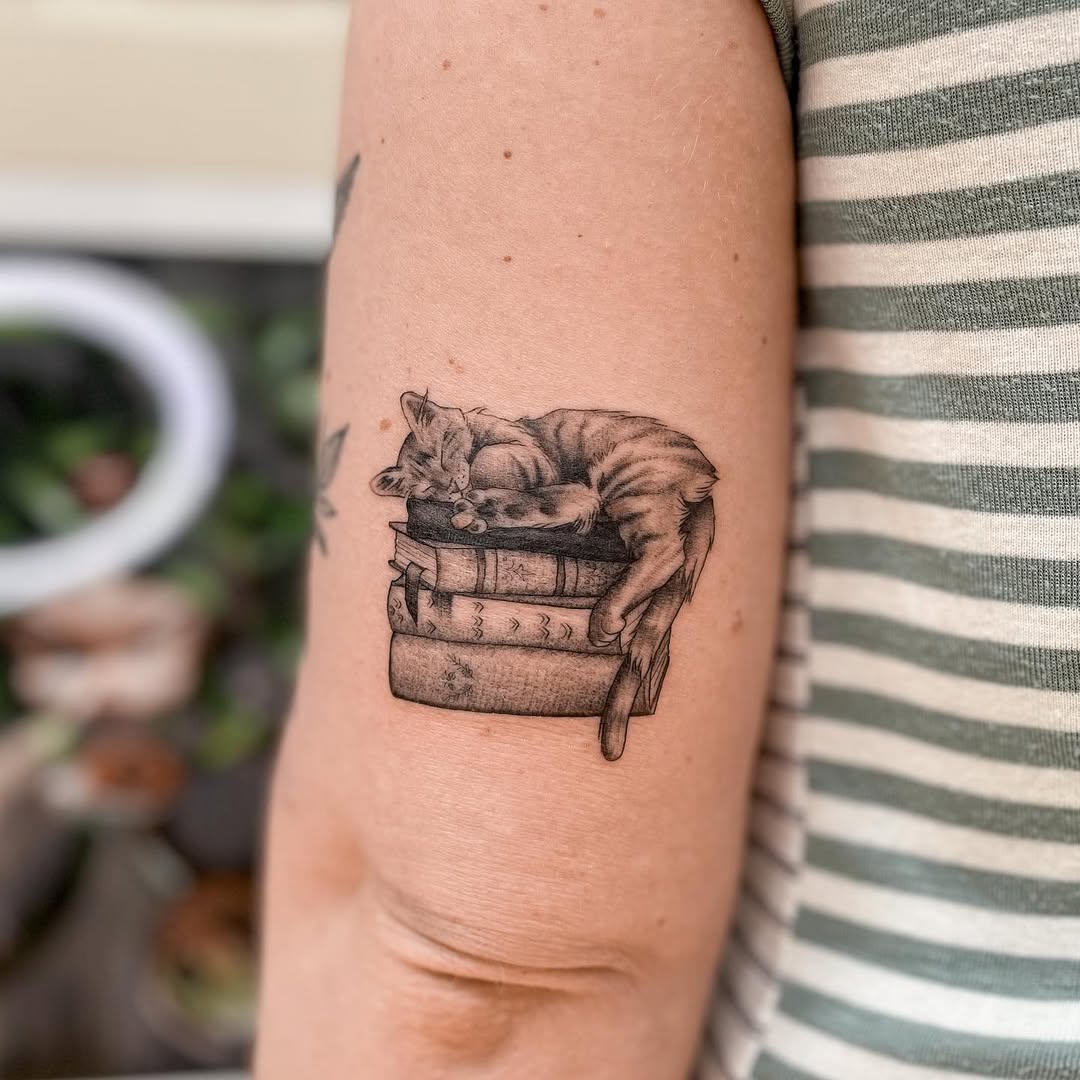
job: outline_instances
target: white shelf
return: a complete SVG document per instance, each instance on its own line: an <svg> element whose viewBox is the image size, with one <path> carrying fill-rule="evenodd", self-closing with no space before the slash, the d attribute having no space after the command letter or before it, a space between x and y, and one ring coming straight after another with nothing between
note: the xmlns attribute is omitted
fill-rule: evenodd
<svg viewBox="0 0 1080 1080"><path fill-rule="evenodd" d="M10 106L0 111L0 244L221 256L316 259L324 253L328 241L347 0L54 0L0 0L0 98Z"/></svg>
<svg viewBox="0 0 1080 1080"><path fill-rule="evenodd" d="M112 175L0 170L0 244L117 254L159 253L178 256L319 261L328 249L333 209L331 181L304 183L265 179L233 180L116 172Z"/></svg>

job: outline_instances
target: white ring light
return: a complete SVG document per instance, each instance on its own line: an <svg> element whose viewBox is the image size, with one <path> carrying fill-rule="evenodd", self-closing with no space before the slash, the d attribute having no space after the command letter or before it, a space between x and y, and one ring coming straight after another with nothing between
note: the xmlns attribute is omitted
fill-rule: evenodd
<svg viewBox="0 0 1080 1080"><path fill-rule="evenodd" d="M149 392L156 406L159 428L157 445L131 492L117 506L71 534L27 544L0 546L0 614L9 613L145 563L179 537L216 487L231 442L232 412L229 390L217 356L209 341L171 300L133 276L98 264L43 258L0 259L0 321L40 323L95 343L130 369Z"/></svg>

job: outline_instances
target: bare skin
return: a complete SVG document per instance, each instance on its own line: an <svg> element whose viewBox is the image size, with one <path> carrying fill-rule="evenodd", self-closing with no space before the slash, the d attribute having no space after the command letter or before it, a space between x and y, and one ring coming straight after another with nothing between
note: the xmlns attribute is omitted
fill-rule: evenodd
<svg viewBox="0 0 1080 1080"><path fill-rule="evenodd" d="M756 0L702 0L678 5L632 0L608 7L481 0L469 5L407 5L355 3L342 122L341 171L362 153L331 261L323 402L325 432L350 429L328 492L337 516L320 518L328 553L312 556L307 654L274 789L266 899L266 952L256 1073L260 1080L468 1078L683 1080L692 1064L738 877L746 797L775 639L788 482L790 363L794 297L793 156L788 107L766 21ZM714 467L715 540L690 603L670 584L650 595L671 628L670 666L656 715L634 718L622 758L608 762L597 752L597 720L453 712L394 698L387 689L389 520L402 520L404 504L372 493L370 479L396 458L405 430L397 401L407 387L464 410L485 404L502 418L537 417L557 408L618 409L655 417L692 437ZM572 528L596 512L595 498L577 482L535 498ZM460 528L499 519L499 484L460 493ZM609 606L608 632L643 595L630 572ZM650 657L664 637L658 630L634 646ZM685 555L665 553L673 576Z"/></svg>

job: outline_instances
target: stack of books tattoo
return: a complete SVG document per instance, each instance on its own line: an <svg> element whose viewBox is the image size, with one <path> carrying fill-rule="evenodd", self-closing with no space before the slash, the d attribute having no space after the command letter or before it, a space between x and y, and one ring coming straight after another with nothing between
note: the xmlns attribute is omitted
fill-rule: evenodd
<svg viewBox="0 0 1080 1080"><path fill-rule="evenodd" d="M614 528L598 526L586 535L560 529L490 528L477 536L450 526L451 508L445 504L409 499L406 522L391 523L396 547L391 565L397 575L389 587L388 614L392 634L389 668L390 690L398 698L427 705L474 712L563 717L600 717L625 660L625 644L632 638L633 626L616 642L600 647L589 642L588 629L592 607L629 565L630 559ZM655 708L668 662L669 640L666 634L633 698L630 715L652 714Z"/></svg>

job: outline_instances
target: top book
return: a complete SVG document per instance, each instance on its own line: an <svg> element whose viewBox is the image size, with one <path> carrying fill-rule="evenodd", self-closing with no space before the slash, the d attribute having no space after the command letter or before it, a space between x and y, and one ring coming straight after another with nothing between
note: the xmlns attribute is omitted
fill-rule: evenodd
<svg viewBox="0 0 1080 1080"><path fill-rule="evenodd" d="M404 531L413 539L465 547L533 552L585 560L619 563L628 563L631 558L611 521L599 520L587 534L578 533L569 526L543 529L530 527L498 528L490 527L479 535L452 527L450 522L455 510L450 504L423 500L408 499L407 504L407 520Z"/></svg>
<svg viewBox="0 0 1080 1080"><path fill-rule="evenodd" d="M492 528L479 535L451 527L452 508L444 504L409 500L409 521L390 525L396 535L394 566L408 576L409 566L418 567L417 585L421 582L437 592L497 595L589 597L600 597L625 570L630 558L611 526L585 535L562 529Z"/></svg>

